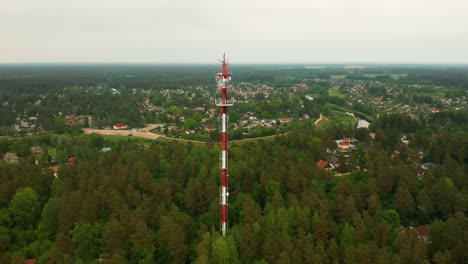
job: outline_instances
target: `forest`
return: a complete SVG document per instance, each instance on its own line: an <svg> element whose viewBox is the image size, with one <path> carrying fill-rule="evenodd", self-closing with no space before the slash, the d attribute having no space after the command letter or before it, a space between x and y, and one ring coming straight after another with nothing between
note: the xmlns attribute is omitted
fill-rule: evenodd
<svg viewBox="0 0 468 264"><path fill-rule="evenodd" d="M273 140L231 146L229 174L229 229L225 239L219 234L219 147L212 144L200 146L175 142L151 142L143 144L128 138L110 141L99 135L66 134L62 135L48 134L1 142L1 152L15 151L24 155L18 164L0 163L0 263L23 263L23 259L37 259L39 263L436 263L465 263L468 259L468 200L466 111L464 116L457 114L436 115L430 122L412 122L403 116L385 116L377 120L375 141L365 136L362 142L365 146L351 155L366 170L356 170L348 175L339 177L317 168L315 162L324 156L336 133L346 133L350 136L359 136L362 129L351 131L316 130L312 127L297 130ZM424 160L437 165L422 173L412 161L404 157L404 146L390 137L406 129L417 138L406 150L407 155L413 149L427 149ZM49 166L51 149L56 151L57 161L61 164L56 177ZM30 145L42 145L43 153L36 157L27 151ZM419 235L417 227L426 227L428 234ZM390 155L396 147L402 150L399 156ZM67 158L76 157L76 162L66 164ZM112 147L110 152L102 152L103 147Z"/></svg>
<svg viewBox="0 0 468 264"><path fill-rule="evenodd" d="M229 144L229 225L226 237L220 237L220 157L217 132L205 133L201 144L173 139L145 140L130 136L106 136L84 133L82 128L87 126L104 127L126 121L131 127L152 122L161 122L179 126L181 136L189 129L204 130L200 124L209 114L211 95L216 93L212 76L213 65L129 65L19 64L0 67L0 263L20 264L32 259L40 263L310 263L340 264L363 263L437 264L468 263L468 111L466 102L468 78L466 67L406 65L372 66L348 69L341 64L307 68L302 65L239 65L231 68L239 86L237 108L230 112L230 122L251 122L245 116L259 119L294 118L291 123L282 127L263 128L250 133L251 137L272 134L271 139ZM346 138L356 142L353 150L337 154L337 140ZM335 154L339 166L334 170L318 167L317 163ZM243 139L248 129L230 127L230 139ZM90 115L84 124L70 125L66 121L71 116ZM356 128L357 118L349 116L347 110L370 121L369 127ZM187 116L186 121L170 120L170 116ZM216 126L217 118L214 114L207 123ZM324 124L314 124L314 120L323 116ZM26 129L21 124L26 122L36 127ZM160 112L144 109L149 104ZM253 94L241 98L250 88ZM193 111L200 106L205 112Z"/></svg>

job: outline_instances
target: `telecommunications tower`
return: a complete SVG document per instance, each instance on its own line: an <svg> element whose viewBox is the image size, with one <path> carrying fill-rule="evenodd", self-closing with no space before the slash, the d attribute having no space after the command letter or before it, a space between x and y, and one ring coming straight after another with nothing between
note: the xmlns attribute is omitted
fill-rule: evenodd
<svg viewBox="0 0 468 264"><path fill-rule="evenodd" d="M222 63L222 72L216 74L217 89L221 92L221 99L215 99L215 104L220 107L221 107L220 118L221 146L221 181L220 196L221 228L221 235L224 237L226 234L228 219L228 195L229 197L228 188L228 126L228 107L233 105L233 101L227 99L227 89L229 86L231 78L231 74L227 71L227 63L225 54L223 54L223 58L220 62Z"/></svg>

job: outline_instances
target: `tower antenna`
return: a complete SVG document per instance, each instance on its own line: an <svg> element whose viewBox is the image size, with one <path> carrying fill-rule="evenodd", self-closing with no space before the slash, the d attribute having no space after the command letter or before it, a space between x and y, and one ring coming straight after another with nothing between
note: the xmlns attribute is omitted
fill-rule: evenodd
<svg viewBox="0 0 468 264"><path fill-rule="evenodd" d="M228 225L228 198L229 194L228 189L228 107L233 105L233 101L227 99L227 90L230 84L231 78L231 73L228 73L226 56L224 53L221 61L222 65L222 72L216 74L217 89L221 92L221 99L215 99L215 104L221 108L220 115L221 150L220 156L221 164L221 180L220 195L221 231L221 235L225 237Z"/></svg>

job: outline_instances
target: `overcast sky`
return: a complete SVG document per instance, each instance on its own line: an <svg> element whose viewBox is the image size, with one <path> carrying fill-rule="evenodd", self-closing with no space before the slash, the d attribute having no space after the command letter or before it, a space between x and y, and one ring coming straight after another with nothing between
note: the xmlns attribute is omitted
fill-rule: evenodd
<svg viewBox="0 0 468 264"><path fill-rule="evenodd" d="M215 63L224 51L233 63L468 63L468 0L258 0L75 0L2 0L0 7L0 63L11 62L98 62Z"/></svg>

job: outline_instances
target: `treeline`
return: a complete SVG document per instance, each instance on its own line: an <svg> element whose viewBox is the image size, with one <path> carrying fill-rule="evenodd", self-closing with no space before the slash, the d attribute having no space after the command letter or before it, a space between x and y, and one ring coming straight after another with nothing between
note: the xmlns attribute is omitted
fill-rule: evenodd
<svg viewBox="0 0 468 264"><path fill-rule="evenodd" d="M401 78L402 83L409 83L413 84L416 83L420 84L437 85L466 89L468 89L468 68L450 68L446 68L434 69L429 69L422 71L411 73L406 76Z"/></svg>

